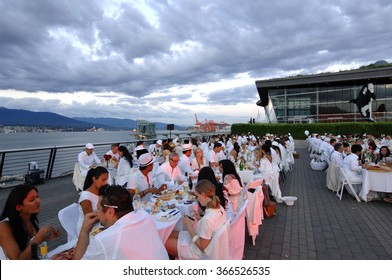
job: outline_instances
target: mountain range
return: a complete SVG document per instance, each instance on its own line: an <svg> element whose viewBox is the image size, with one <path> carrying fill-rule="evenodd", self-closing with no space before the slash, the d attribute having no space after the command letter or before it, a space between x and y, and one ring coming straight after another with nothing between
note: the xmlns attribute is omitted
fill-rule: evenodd
<svg viewBox="0 0 392 280"><path fill-rule="evenodd" d="M63 129L65 128L86 129L94 127L99 128L103 128L107 130L131 130L136 128L136 121L131 119L101 118L69 118L55 113L45 112L34 112L26 110L14 109L9 109L4 107L0 107L0 126L35 126L55 128ZM166 130L167 124L165 123L156 122L156 130ZM175 130L182 130L187 129L184 127L175 125Z"/></svg>

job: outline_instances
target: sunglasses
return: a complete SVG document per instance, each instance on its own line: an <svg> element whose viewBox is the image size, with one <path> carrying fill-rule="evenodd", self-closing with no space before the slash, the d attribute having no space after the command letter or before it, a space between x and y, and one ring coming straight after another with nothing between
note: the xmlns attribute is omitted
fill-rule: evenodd
<svg viewBox="0 0 392 280"><path fill-rule="evenodd" d="M108 189L109 187L110 189L110 185L109 185L107 186L103 189L103 190L106 197L111 205L108 205L104 204L105 207L116 208L117 210L118 206L115 205L115 202L114 204L110 196L107 191Z"/></svg>

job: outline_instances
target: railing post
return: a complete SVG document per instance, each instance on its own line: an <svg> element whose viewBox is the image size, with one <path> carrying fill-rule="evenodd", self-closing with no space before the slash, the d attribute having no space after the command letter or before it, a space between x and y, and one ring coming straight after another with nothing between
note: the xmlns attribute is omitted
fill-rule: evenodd
<svg viewBox="0 0 392 280"><path fill-rule="evenodd" d="M51 149L50 155L49 157L47 170L46 179L50 179L52 174L53 169L56 155L57 151L57 148L55 147Z"/></svg>
<svg viewBox="0 0 392 280"><path fill-rule="evenodd" d="M2 173L4 165L5 153L1 153L0 168L0 180L2 176Z"/></svg>

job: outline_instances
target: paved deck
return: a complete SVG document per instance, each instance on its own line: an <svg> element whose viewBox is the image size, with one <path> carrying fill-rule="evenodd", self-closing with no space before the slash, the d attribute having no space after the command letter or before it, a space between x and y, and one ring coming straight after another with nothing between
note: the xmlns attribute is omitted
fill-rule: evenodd
<svg viewBox="0 0 392 280"><path fill-rule="evenodd" d="M358 203L349 195L345 193L341 202L335 194L325 187L325 173L321 171L315 171L310 168L310 159L307 151L304 146L300 146L295 149L300 153L300 158L295 160L295 164L292 172L287 174L286 181L281 184L282 195L294 195L299 198L291 208L281 203L277 205L277 216L265 220L260 227L260 233L256 240L256 246L252 245L251 239L247 236L245 247L245 259L265 259L280 260L291 259L312 260L347 259L351 260L360 259L368 260L387 259L392 259L392 204L381 202ZM49 243L49 251L66 242L66 234L62 229L57 217L58 211L78 199L78 193L73 185L71 176L47 180L43 185L38 185L42 208L39 218L41 225L52 224L62 230L62 237ZM0 207L2 211L10 189L0 189Z"/></svg>

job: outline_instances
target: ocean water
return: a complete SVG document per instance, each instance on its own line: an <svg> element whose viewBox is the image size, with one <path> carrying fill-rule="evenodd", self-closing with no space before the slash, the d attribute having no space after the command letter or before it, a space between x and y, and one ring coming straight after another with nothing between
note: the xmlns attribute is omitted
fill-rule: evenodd
<svg viewBox="0 0 392 280"><path fill-rule="evenodd" d="M0 133L0 150L48 147L70 145L83 145L87 143L128 143L136 139L136 133L128 131L103 131L101 132L60 132L38 133ZM165 130L161 131L157 131L157 138L162 139L181 137L189 137L188 131L174 131L170 132Z"/></svg>
<svg viewBox="0 0 392 280"><path fill-rule="evenodd" d="M61 132L39 133L0 133L0 150L28 148L47 147L69 145L75 145L89 143L118 142L122 141L125 142L129 142L135 139L133 135L128 131L105 131L103 132Z"/></svg>

